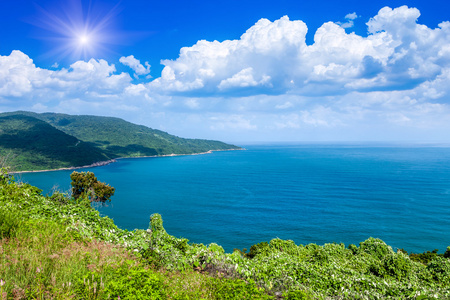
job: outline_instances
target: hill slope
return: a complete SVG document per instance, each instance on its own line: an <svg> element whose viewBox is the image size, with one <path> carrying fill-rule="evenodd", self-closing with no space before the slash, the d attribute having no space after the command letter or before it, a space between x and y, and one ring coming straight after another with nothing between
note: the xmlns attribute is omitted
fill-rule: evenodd
<svg viewBox="0 0 450 300"><path fill-rule="evenodd" d="M33 170L52 169L65 167L89 165L96 162L108 160L109 159L102 151L95 147L63 132L43 121L29 116L21 115L13 115L11 116L0 117L0 155L5 156L11 153L14 156L13 165L14 170Z"/></svg>
<svg viewBox="0 0 450 300"><path fill-rule="evenodd" d="M80 116L52 113L46 113L40 114L31 112L19 111L0 114L0 118L11 117L17 118L19 116L28 117L28 123L32 119L41 121L40 130L44 130L42 123L46 123L51 128L50 141L43 132L37 132L35 127L30 133L31 124L24 127L16 123L8 127L4 133L10 135L7 140L3 141L3 156L7 149L15 150L12 152L20 158L27 157L26 161L21 161L17 170L30 170L54 168L86 165L85 161L96 162L121 157L134 157L177 154L189 154L206 152L210 150L222 150L241 149L236 146L217 141L197 139L188 139L180 138L162 131L131 123L118 118L93 116L84 115ZM85 155L83 151L73 152L68 151L68 144L84 141L78 146L91 153L83 159ZM57 152L63 152L63 157L54 156L55 164L50 164L52 155ZM62 140L57 142L54 129L68 136L60 136ZM37 152L42 153L33 160L30 158ZM17 130L12 136L7 130ZM32 145L27 144L26 139L33 141ZM71 135L72 141L67 137ZM42 158L46 163L41 163ZM48 158L43 159L42 155ZM98 159L93 161L93 157ZM15 138L19 138L16 142Z"/></svg>

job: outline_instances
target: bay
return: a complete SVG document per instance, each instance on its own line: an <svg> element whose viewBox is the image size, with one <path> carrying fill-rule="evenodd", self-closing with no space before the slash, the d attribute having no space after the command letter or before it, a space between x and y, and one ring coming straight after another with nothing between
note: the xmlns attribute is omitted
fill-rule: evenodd
<svg viewBox="0 0 450 300"><path fill-rule="evenodd" d="M357 244L371 237L380 238L393 247L416 252L438 249L443 253L450 242L450 147L443 145L317 144L302 144L248 145L245 151L223 151L210 154L151 158L121 159L110 165L78 170L94 172L98 179L115 187L116 191L109 206L97 207L102 215L109 216L121 229L148 229L150 214L161 213L167 233L179 237L185 237L191 242L208 244L213 242L223 246L228 253L235 248L242 249L263 241L269 241L274 238L291 239L297 244L342 242L346 244ZM45 194L56 188L61 191L69 191L71 171L46 172L17 174L18 179L43 189Z"/></svg>

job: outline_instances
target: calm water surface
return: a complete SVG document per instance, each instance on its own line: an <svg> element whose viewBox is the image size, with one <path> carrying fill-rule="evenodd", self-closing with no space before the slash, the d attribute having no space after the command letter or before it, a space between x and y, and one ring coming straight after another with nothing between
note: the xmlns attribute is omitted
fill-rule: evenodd
<svg viewBox="0 0 450 300"><path fill-rule="evenodd" d="M98 179L116 187L116 192L109 206L99 208L101 214L111 217L119 227L131 230L135 228L147 229L151 213L161 213L165 229L174 236L187 238L192 242L207 244L213 242L223 246L228 253L235 248L247 248L256 243L274 238L291 239L298 244L338 242L357 244L371 236L380 238L393 247L417 252L438 249L442 252L450 245L450 147L351 145L314 144L310 145L259 145L247 146L247 151L226 151L203 155L154 158L124 159L106 166L81 170L94 172ZM55 186L61 191L70 190L70 171L21 174L19 179L42 188L46 194Z"/></svg>

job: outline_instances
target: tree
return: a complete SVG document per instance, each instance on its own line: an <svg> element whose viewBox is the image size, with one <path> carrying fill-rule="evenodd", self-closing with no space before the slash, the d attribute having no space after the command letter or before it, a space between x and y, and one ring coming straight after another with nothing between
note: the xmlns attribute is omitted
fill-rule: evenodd
<svg viewBox="0 0 450 300"><path fill-rule="evenodd" d="M75 199L82 198L87 198L91 202L99 202L104 203L112 200L110 199L114 194L115 188L108 185L102 182L99 182L95 176L93 172L78 172L74 171L71 175L72 194Z"/></svg>

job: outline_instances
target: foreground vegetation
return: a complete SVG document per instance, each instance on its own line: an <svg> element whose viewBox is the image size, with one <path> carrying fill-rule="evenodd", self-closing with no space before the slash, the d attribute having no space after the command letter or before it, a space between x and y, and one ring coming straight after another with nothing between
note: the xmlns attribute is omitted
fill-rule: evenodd
<svg viewBox="0 0 450 300"><path fill-rule="evenodd" d="M248 253L237 250L228 254L218 245L189 244L187 240L169 235L164 229L161 215L152 214L149 229L129 231L120 229L108 217L100 217L98 211L91 207L90 197L72 197L59 193L43 197L39 189L30 185L16 182L2 169L0 177L0 299L238 299L274 299L282 297L288 299L445 299L450 297L450 248L442 255L436 251L413 255L409 255L401 250L395 252L381 240L370 238L359 245L327 244L320 246L313 244L296 246L293 241L276 239L251 246Z"/></svg>
<svg viewBox="0 0 450 300"><path fill-rule="evenodd" d="M162 131L130 123L118 118L93 116L77 116L64 114L48 113L39 114L31 112L20 111L0 114L0 155L4 156L10 153L14 154L14 171L35 170L40 170L83 166L102 161L106 161L120 157L135 157L177 154L190 154L206 152L212 150L220 150L241 149L236 146L217 141L198 139L190 139L180 138Z"/></svg>

